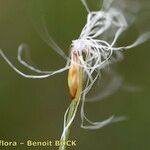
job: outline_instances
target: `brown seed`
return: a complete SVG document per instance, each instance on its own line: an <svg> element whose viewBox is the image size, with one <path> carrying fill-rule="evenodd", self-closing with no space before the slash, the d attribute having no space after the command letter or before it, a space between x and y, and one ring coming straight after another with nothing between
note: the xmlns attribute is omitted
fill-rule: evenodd
<svg viewBox="0 0 150 150"><path fill-rule="evenodd" d="M79 68L77 64L72 62L70 66L70 68L68 74L68 82L69 90L71 98L72 99L74 99L76 95L79 84Z"/></svg>

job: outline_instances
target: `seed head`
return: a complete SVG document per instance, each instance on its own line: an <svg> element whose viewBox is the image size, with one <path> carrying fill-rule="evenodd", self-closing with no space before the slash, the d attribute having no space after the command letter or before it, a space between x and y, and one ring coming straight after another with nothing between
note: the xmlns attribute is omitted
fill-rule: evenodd
<svg viewBox="0 0 150 150"><path fill-rule="evenodd" d="M78 55L75 53L73 53L71 59L72 59L71 62L68 74L68 81L69 91L72 101L75 97L79 86L79 67L77 63L78 61Z"/></svg>

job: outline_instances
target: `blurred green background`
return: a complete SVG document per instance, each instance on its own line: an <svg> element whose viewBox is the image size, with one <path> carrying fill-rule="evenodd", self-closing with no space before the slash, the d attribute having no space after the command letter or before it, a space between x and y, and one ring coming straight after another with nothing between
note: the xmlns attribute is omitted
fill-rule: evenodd
<svg viewBox="0 0 150 150"><path fill-rule="evenodd" d="M93 149L98 150L146 150L150 149L150 79L149 55L150 57L149 42L145 43L124 53L125 58L122 62L118 63L117 70L122 74L125 79L125 82L140 87L141 90L134 92L127 92L120 90L104 101L92 103L87 103L86 108L89 118L95 120L101 120L112 114L124 115L129 118L125 121L112 124L101 129L92 131L86 130L80 128L80 113L77 114L71 133L71 138L78 141L77 147L68 148L75 150L89 150ZM63 116L66 109L70 102L68 93L67 82L67 72L55 75L49 78L40 80L26 79L14 72L1 57L0 60L0 139L23 141L27 139L40 140L50 139L52 140L59 139L62 132L63 122ZM78 38L80 32L85 23L87 14L84 8L78 0L9 0L0 0L0 48L4 50L10 60L21 70L28 73L31 73L17 62L17 49L20 43L27 43L31 50L31 59L39 68L47 70L55 70L64 66L65 63L63 59L58 55L42 40L35 29L34 25L41 26L38 23L38 18L40 21L40 15L45 17L46 23L50 34L61 47L68 54L70 46L72 40ZM138 34L138 29L134 23L126 32L119 42L119 44L130 43L135 39ZM149 27L148 23L148 19L142 18L142 29ZM18 146L15 150L27 150L28 148L24 146ZM91 7L96 8L97 1L94 2L90 1ZM149 12L148 5L145 11L143 8L143 13ZM147 0L143 0L142 3L150 4ZM29 148L35 150L40 149L39 147L37 148ZM55 146L48 149L57 149ZM5 147L0 149L7 149Z"/></svg>

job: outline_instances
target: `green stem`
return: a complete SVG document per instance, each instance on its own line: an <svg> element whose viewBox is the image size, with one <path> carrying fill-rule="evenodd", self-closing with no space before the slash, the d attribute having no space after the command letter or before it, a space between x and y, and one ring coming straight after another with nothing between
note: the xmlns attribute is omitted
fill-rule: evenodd
<svg viewBox="0 0 150 150"><path fill-rule="evenodd" d="M67 125L69 123L72 118L74 114L75 112L76 114L76 110L80 101L81 94L82 90L83 80L83 70L81 67L79 70L79 86L77 90L77 93L75 97L72 101L70 105L69 111L67 117ZM66 132L65 136L66 142L68 140L71 128L71 124ZM60 145L59 150L66 150L66 146Z"/></svg>

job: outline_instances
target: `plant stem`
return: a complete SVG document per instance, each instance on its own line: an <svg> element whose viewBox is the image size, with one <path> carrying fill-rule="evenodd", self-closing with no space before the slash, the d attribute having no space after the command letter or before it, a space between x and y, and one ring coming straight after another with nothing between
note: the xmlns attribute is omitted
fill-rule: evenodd
<svg viewBox="0 0 150 150"><path fill-rule="evenodd" d="M70 106L69 107L68 115L67 116L67 120L66 124L68 124L75 114L80 101L82 89L83 83L83 70L81 67L79 70L79 86L77 90L77 93L75 97L71 102ZM72 125L71 123L67 130L65 136L65 141L67 141L69 137L71 125ZM60 144L59 150L66 150L66 145L64 146Z"/></svg>

